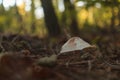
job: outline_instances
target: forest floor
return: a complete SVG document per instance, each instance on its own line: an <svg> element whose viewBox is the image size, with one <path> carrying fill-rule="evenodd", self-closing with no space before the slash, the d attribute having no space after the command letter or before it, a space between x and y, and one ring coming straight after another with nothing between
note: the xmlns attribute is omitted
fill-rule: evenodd
<svg viewBox="0 0 120 80"><path fill-rule="evenodd" d="M36 36L32 37L27 35L1 35L0 48L0 53L1 51L0 58L0 80L119 80L120 78L120 33L112 34L108 33L110 34L103 34L99 35L95 34L88 34L80 35L80 37L87 41L91 43L96 44L97 48L95 49L87 49L80 51L67 52L57 56L57 59L54 60L49 62L49 61L44 60L41 62L38 61L42 58L46 58L46 56L48 56L47 58L51 57L51 55L53 55L58 54L60 50L62 45L67 41L67 38L63 37L55 40L43 39L40 38Z"/></svg>

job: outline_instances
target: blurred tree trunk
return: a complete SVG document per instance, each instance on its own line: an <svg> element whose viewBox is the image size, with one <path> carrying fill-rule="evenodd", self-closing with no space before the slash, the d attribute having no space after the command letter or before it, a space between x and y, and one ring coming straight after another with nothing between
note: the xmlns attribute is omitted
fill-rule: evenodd
<svg viewBox="0 0 120 80"><path fill-rule="evenodd" d="M15 13L16 11L15 16L17 19L19 29L18 34L23 31L23 32L27 32L26 31L24 28L23 18L22 17L18 10L18 8L16 2L15 3ZM16 1L17 0L15 0L15 1Z"/></svg>
<svg viewBox="0 0 120 80"><path fill-rule="evenodd" d="M119 22L118 26L120 29L120 3L118 6L118 14Z"/></svg>
<svg viewBox="0 0 120 80"><path fill-rule="evenodd" d="M34 33L35 31L36 22L35 19L35 7L34 0L30 0L32 1L31 6L31 32Z"/></svg>
<svg viewBox="0 0 120 80"><path fill-rule="evenodd" d="M1 0L1 11L0 9L1 13L4 13L5 11L5 9L3 5L3 0Z"/></svg>
<svg viewBox="0 0 120 80"><path fill-rule="evenodd" d="M6 14L5 9L3 5L3 0L1 0L0 9L0 16L4 16ZM5 20L2 24L0 21L0 32L4 32L6 25L6 23Z"/></svg>
<svg viewBox="0 0 120 80"><path fill-rule="evenodd" d="M56 16L52 2L52 0L41 0L42 6L44 11L45 19L46 26L48 30L49 35L55 37L61 34L61 30L58 22L57 16Z"/></svg>
<svg viewBox="0 0 120 80"><path fill-rule="evenodd" d="M73 35L75 35L79 34L78 24L77 21L75 8L74 4L72 4L70 0L64 0L65 10L63 13L63 23L65 23L65 27L66 26L70 27L70 30Z"/></svg>
<svg viewBox="0 0 120 80"><path fill-rule="evenodd" d="M15 7L17 20L20 24L19 23L20 28L23 28L22 23L22 16L20 15L16 4L15 3Z"/></svg>
<svg viewBox="0 0 120 80"><path fill-rule="evenodd" d="M111 27L111 31L114 35L115 31L115 18L114 7L112 5L111 9L112 13L111 22L110 29Z"/></svg>

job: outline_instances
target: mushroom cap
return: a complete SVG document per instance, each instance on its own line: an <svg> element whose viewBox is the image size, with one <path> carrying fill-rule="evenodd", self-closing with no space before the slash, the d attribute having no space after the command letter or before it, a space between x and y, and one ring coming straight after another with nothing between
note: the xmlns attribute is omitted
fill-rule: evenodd
<svg viewBox="0 0 120 80"><path fill-rule="evenodd" d="M60 53L68 52L72 51L81 50L88 47L91 47L91 45L85 41L83 40L79 37L73 37L69 39L62 47Z"/></svg>

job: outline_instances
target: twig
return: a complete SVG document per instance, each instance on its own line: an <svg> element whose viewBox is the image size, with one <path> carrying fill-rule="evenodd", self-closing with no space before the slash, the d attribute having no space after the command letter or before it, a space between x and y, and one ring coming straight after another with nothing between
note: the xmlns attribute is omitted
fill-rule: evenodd
<svg viewBox="0 0 120 80"><path fill-rule="evenodd" d="M19 36L19 32L13 39L11 42L12 43L14 43L17 39Z"/></svg>
<svg viewBox="0 0 120 80"><path fill-rule="evenodd" d="M88 60L88 71L91 71L92 67L92 64L90 60Z"/></svg>
<svg viewBox="0 0 120 80"><path fill-rule="evenodd" d="M81 62L77 62L71 63L69 62L65 63L67 64L59 63L61 65L65 65L66 67L66 64L68 65L67 66L72 65L78 65L85 64L86 63L87 65L88 61L82 61ZM90 62L90 63L94 61L93 60L91 61Z"/></svg>
<svg viewBox="0 0 120 80"><path fill-rule="evenodd" d="M71 38L70 32L69 34L68 31L65 29L64 28L64 32L68 40L69 39Z"/></svg>

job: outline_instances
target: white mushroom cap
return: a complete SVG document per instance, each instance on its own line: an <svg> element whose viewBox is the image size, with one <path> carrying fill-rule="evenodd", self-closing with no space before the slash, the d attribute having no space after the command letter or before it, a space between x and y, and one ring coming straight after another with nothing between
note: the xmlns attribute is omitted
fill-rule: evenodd
<svg viewBox="0 0 120 80"><path fill-rule="evenodd" d="M62 47L60 53L68 52L77 50L81 50L88 47L91 47L91 45L85 41L83 40L79 37L73 37L69 39Z"/></svg>

